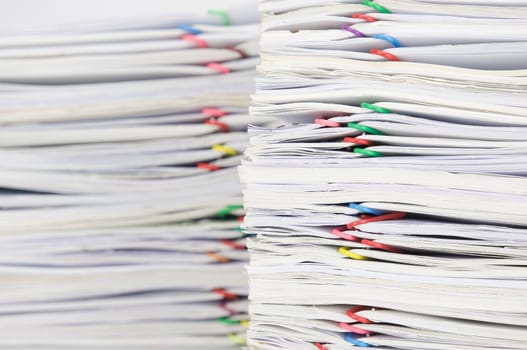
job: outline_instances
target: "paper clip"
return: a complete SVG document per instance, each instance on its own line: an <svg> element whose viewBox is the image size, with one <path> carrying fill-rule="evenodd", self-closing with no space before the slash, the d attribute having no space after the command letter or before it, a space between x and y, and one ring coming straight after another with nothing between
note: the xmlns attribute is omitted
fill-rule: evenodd
<svg viewBox="0 0 527 350"><path fill-rule="evenodd" d="M238 296L236 294L228 292L224 289L220 288L217 288L212 291L220 295L223 299L230 300L234 300L238 299Z"/></svg>
<svg viewBox="0 0 527 350"><path fill-rule="evenodd" d="M353 152L356 153L372 157L381 157L385 156L381 153L376 151L360 148L357 148L353 149Z"/></svg>
<svg viewBox="0 0 527 350"><path fill-rule="evenodd" d="M188 33L196 35L202 34L202 31L187 24L182 24L177 27L178 29L186 31Z"/></svg>
<svg viewBox="0 0 527 350"><path fill-rule="evenodd" d="M318 342L313 344L315 345L314 346L318 348L316 349L323 350L330 350L327 347L322 344Z"/></svg>
<svg viewBox="0 0 527 350"><path fill-rule="evenodd" d="M231 325L236 324L240 324L241 321L236 319L232 319L232 318L226 316L222 316L222 317L217 318L217 321L221 323Z"/></svg>
<svg viewBox="0 0 527 350"><path fill-rule="evenodd" d="M217 108L203 108L201 111L202 114L208 117L220 118L221 117L225 116L227 113L221 109Z"/></svg>
<svg viewBox="0 0 527 350"><path fill-rule="evenodd" d="M354 345L360 347L371 347L371 345L365 342L360 341L358 340L354 337L353 333L347 333L345 336L345 340Z"/></svg>
<svg viewBox="0 0 527 350"><path fill-rule="evenodd" d="M343 142L352 143L359 145L368 146L372 146L372 142L369 140L359 138L349 137L345 137L343 140Z"/></svg>
<svg viewBox="0 0 527 350"><path fill-rule="evenodd" d="M214 62L210 62L212 63L208 63L207 66L208 68L219 72L222 74L226 74L230 73L231 70L226 66L222 64Z"/></svg>
<svg viewBox="0 0 527 350"><path fill-rule="evenodd" d="M370 134L379 135L383 135L383 133L381 131L371 127L368 127L368 126L356 123L349 122L347 125L348 127L356 129L364 132Z"/></svg>
<svg viewBox="0 0 527 350"><path fill-rule="evenodd" d="M371 16L364 14L360 13L356 13L351 16L351 18L355 18L362 19L368 22L373 22L377 21L377 19Z"/></svg>
<svg viewBox="0 0 527 350"><path fill-rule="evenodd" d="M355 229L355 227L361 225L366 224L372 222L384 221L389 220L394 220L403 218L406 214L402 212L393 212L391 213L385 214L378 216L357 220L347 224L346 227L347 228L351 230Z"/></svg>
<svg viewBox="0 0 527 350"><path fill-rule="evenodd" d="M237 345L244 346L246 345L246 340L237 335L233 333L229 333L228 335L227 333L227 338L233 343Z"/></svg>
<svg viewBox="0 0 527 350"><path fill-rule="evenodd" d="M229 313L229 316L234 316L239 314L239 312L235 310L229 308L228 305L227 301L223 300L222 300L220 304L220 307L225 311Z"/></svg>
<svg viewBox="0 0 527 350"><path fill-rule="evenodd" d="M230 47L226 47L226 49L233 51L239 54L240 56L240 58L246 58L250 56L244 51L238 48L233 46L228 46Z"/></svg>
<svg viewBox="0 0 527 350"><path fill-rule="evenodd" d="M346 315L354 320L364 324L369 324L373 323L371 320L365 317L360 316L355 313L368 309L367 307L363 306L356 306L352 308L351 308L346 311Z"/></svg>
<svg viewBox="0 0 527 350"><path fill-rule="evenodd" d="M340 123L327 120L328 119L326 119L319 118L314 120L314 123L320 125L330 127L339 127L340 125Z"/></svg>
<svg viewBox="0 0 527 350"><path fill-rule="evenodd" d="M353 202L349 203L349 205L350 208L355 209L361 212L373 215L383 215L385 212L382 211L377 209L367 207L360 204L354 203Z"/></svg>
<svg viewBox="0 0 527 350"><path fill-rule="evenodd" d="M366 103L368 102L364 102L360 104L361 109L362 108L369 109L375 112L389 114L387 113L392 113L391 111L385 108L378 106L374 104Z"/></svg>
<svg viewBox="0 0 527 350"><path fill-rule="evenodd" d="M363 239L359 242L362 244L379 249L395 253L401 253L401 250L395 247L371 240L365 239Z"/></svg>
<svg viewBox="0 0 527 350"><path fill-rule="evenodd" d="M368 258L364 256L352 252L346 247L340 247L339 249L338 247L338 252L343 255L349 258L356 260L368 260Z"/></svg>
<svg viewBox="0 0 527 350"><path fill-rule="evenodd" d="M366 330L356 327L344 322L340 322L339 325L341 328L356 334L366 335L367 336L371 335L373 333L370 331Z"/></svg>
<svg viewBox="0 0 527 350"><path fill-rule="evenodd" d="M204 123L208 125L210 125L217 126L221 131L225 132L229 132L230 130L229 126L227 124L217 120L211 119L207 119Z"/></svg>
<svg viewBox="0 0 527 350"><path fill-rule="evenodd" d="M247 249L246 246L235 242L235 241L227 239L224 239L223 241L222 239L222 243L234 249L239 250L245 250Z"/></svg>
<svg viewBox="0 0 527 350"><path fill-rule="evenodd" d="M213 9L209 9L207 14L214 15L221 17L224 26L229 26L232 24L230 18L230 17L226 11L219 10Z"/></svg>
<svg viewBox="0 0 527 350"><path fill-rule="evenodd" d="M395 38L389 35L385 34L375 34L371 36L371 37L382 40L387 41L393 45L395 47L401 47L401 45L399 41Z"/></svg>
<svg viewBox="0 0 527 350"><path fill-rule="evenodd" d="M213 145L212 148L213 151L218 151L230 156L234 156L238 155L238 152L233 148L225 145L221 145L217 144L219 145Z"/></svg>
<svg viewBox="0 0 527 350"><path fill-rule="evenodd" d="M216 171L221 169L220 167L214 164L203 162L197 163L197 165L198 168L208 170L212 172L212 171Z"/></svg>
<svg viewBox="0 0 527 350"><path fill-rule="evenodd" d="M207 256L208 256L212 258L218 262L221 263L226 263L230 262L230 259L227 257L216 254L218 253L212 252L207 252Z"/></svg>
<svg viewBox="0 0 527 350"><path fill-rule="evenodd" d="M353 235L345 233L339 229L337 228L336 228L332 230L331 233L336 236L343 239L355 242L360 242L360 238L357 237Z"/></svg>
<svg viewBox="0 0 527 350"><path fill-rule="evenodd" d="M345 30L349 32L350 32L356 36L354 37L366 37L366 35L358 30L353 28L350 26L344 25L346 26L342 26L341 29Z"/></svg>
<svg viewBox="0 0 527 350"><path fill-rule="evenodd" d="M381 5L373 1L367 0L363 0L362 3L362 5L371 7L379 12L389 14L391 13L388 9Z"/></svg>
<svg viewBox="0 0 527 350"><path fill-rule="evenodd" d="M208 46L207 42L201 38L193 34L186 34L181 37L182 41L183 40L195 43L198 47L203 48L207 48Z"/></svg>
<svg viewBox="0 0 527 350"><path fill-rule="evenodd" d="M228 205L217 212L216 215L220 217L220 218L224 218L232 214L232 212L243 208L243 206L241 205Z"/></svg>
<svg viewBox="0 0 527 350"><path fill-rule="evenodd" d="M396 56L390 53L381 50L375 49L370 50L370 53L381 56L391 61L400 61L400 59Z"/></svg>

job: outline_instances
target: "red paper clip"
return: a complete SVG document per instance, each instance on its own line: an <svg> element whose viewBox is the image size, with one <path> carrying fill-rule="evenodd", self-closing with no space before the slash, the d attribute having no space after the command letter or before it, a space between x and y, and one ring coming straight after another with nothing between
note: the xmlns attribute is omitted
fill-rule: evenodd
<svg viewBox="0 0 527 350"><path fill-rule="evenodd" d="M201 162L197 164L197 167L201 169L205 169L211 171L215 171L220 170L220 167L216 165L204 162Z"/></svg>
<svg viewBox="0 0 527 350"><path fill-rule="evenodd" d="M351 325L344 322L340 322L339 325L341 328L356 334L366 335L368 336L372 334L372 332L367 330L362 329Z"/></svg>
<svg viewBox="0 0 527 350"><path fill-rule="evenodd" d="M220 306L222 309L229 313L229 317L240 314L238 311L231 309L228 307L228 303L224 300L222 302L221 300Z"/></svg>
<svg viewBox="0 0 527 350"><path fill-rule="evenodd" d="M235 300L239 297L237 295L226 291L226 290L221 288L217 288L213 290L215 293L220 295L223 299L230 300Z"/></svg>
<svg viewBox="0 0 527 350"><path fill-rule="evenodd" d="M212 63L208 63L207 66L210 69L215 70L221 73L222 74L226 74L230 73L230 69L224 65L214 62L210 62Z"/></svg>
<svg viewBox="0 0 527 350"><path fill-rule="evenodd" d="M223 241L222 239L222 243L234 249L239 250L245 250L247 249L245 245L240 244L228 239L224 239Z"/></svg>
<svg viewBox="0 0 527 350"><path fill-rule="evenodd" d="M240 58L245 58L249 57L247 53L244 51L236 47L230 46L232 47L226 47L226 49L233 51L239 54L240 56Z"/></svg>
<svg viewBox="0 0 527 350"><path fill-rule="evenodd" d="M365 239L363 239L359 242L362 244L366 245L383 250L388 251L395 253L401 253L401 250L395 247L390 246L382 243L371 240Z"/></svg>
<svg viewBox="0 0 527 350"><path fill-rule="evenodd" d="M202 114L208 117L220 118L221 117L225 116L227 113L221 109L217 108L203 108L201 111Z"/></svg>
<svg viewBox="0 0 527 350"><path fill-rule="evenodd" d="M346 315L355 320L361 323L368 324L374 323L372 321L367 318L358 315L355 313L365 310L369 308L362 306L355 306L357 307L350 308L350 309L346 311Z"/></svg>
<svg viewBox="0 0 527 350"><path fill-rule="evenodd" d="M351 137L346 137L343 139L343 143L344 142L352 143L369 147L370 146L372 146L372 142L369 140L357 138Z"/></svg>
<svg viewBox="0 0 527 350"><path fill-rule="evenodd" d="M209 119L204 122L204 123L208 125L210 125L217 126L221 131L225 132L229 132L229 126L225 123L221 122L217 120L211 119Z"/></svg>
<svg viewBox="0 0 527 350"><path fill-rule="evenodd" d="M365 15L367 14L358 13L356 14L354 14L350 17L355 18L362 19L368 22L373 22L377 21L377 19L371 16Z"/></svg>
<svg viewBox="0 0 527 350"><path fill-rule="evenodd" d="M355 242L360 242L360 238L356 237L356 236L345 233L339 229L337 228L336 228L332 230L331 233L336 236L343 239ZM344 228L346 228L345 226Z"/></svg>
<svg viewBox="0 0 527 350"><path fill-rule="evenodd" d="M372 222L375 222L389 220L394 220L403 218L406 214L402 212L394 212L390 213L378 216L369 217L364 219L360 219L347 224L345 228L352 230L357 226L365 224Z"/></svg>
<svg viewBox="0 0 527 350"><path fill-rule="evenodd" d="M385 51L380 50L376 49L373 49L369 51L371 52L369 53L381 56L391 61L400 61L400 59L396 56L392 54Z"/></svg>
<svg viewBox="0 0 527 350"><path fill-rule="evenodd" d="M195 43L198 47L203 48L207 48L208 46L207 42L201 38L193 34L186 34L181 37L182 41L183 40Z"/></svg>
<svg viewBox="0 0 527 350"><path fill-rule="evenodd" d="M318 343L313 344L320 350L330 350L327 347L322 344L317 342Z"/></svg>
<svg viewBox="0 0 527 350"><path fill-rule="evenodd" d="M316 124L329 127L339 127L340 125L340 123L335 122L327 120L328 119L324 119L318 118L320 119L315 119L314 122Z"/></svg>

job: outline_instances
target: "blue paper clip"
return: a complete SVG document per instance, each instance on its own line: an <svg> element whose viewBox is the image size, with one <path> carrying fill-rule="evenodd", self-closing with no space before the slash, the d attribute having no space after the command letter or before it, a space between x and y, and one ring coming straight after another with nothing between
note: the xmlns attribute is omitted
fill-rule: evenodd
<svg viewBox="0 0 527 350"><path fill-rule="evenodd" d="M203 34L202 33L202 31L187 24L182 24L177 27L177 28L185 31L188 33L195 35Z"/></svg>
<svg viewBox="0 0 527 350"><path fill-rule="evenodd" d="M361 347L371 347L371 345L365 342L360 341L354 338L354 337L353 333L346 333L345 336L345 340L350 343L356 346Z"/></svg>
<svg viewBox="0 0 527 350"><path fill-rule="evenodd" d="M360 212L373 215L382 215L385 213L382 211L377 209L371 208L355 203L352 202L348 204L350 208L358 210Z"/></svg>
<svg viewBox="0 0 527 350"><path fill-rule="evenodd" d="M395 38L389 35L385 34L375 34L370 37L383 40L390 42L394 47L400 47L402 46L399 41Z"/></svg>

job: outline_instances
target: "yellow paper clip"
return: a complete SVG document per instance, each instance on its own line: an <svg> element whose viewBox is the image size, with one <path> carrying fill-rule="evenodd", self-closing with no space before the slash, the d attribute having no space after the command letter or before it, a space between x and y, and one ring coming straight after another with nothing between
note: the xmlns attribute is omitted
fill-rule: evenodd
<svg viewBox="0 0 527 350"><path fill-rule="evenodd" d="M234 156L238 154L238 152L233 148L228 146L222 145L213 145L212 148L212 150L222 152L226 154L227 155Z"/></svg>
<svg viewBox="0 0 527 350"><path fill-rule="evenodd" d="M349 258L356 260L368 260L368 258L366 257L352 252L345 247L340 247L338 250L339 253Z"/></svg>
<svg viewBox="0 0 527 350"><path fill-rule="evenodd" d="M243 338L233 333L229 333L228 335L227 333L227 338L232 342L237 345L241 345L242 346L246 345L246 340Z"/></svg>

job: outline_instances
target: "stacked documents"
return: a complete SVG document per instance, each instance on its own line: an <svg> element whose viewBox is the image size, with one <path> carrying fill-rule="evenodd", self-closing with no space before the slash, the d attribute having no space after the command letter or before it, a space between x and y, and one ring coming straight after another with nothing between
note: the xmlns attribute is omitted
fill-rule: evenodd
<svg viewBox="0 0 527 350"><path fill-rule="evenodd" d="M527 334L527 122L527 1L441 0L381 0L377 1L263 0L260 7L263 14L262 55L252 113L252 117L278 117L289 124L281 128L259 127L250 128L250 146L240 169L247 215L244 221L247 231L258 235L250 241L250 311L249 344L252 349L348 349L355 346L388 349L436 350L525 349Z"/></svg>
<svg viewBox="0 0 527 350"><path fill-rule="evenodd" d="M235 168L247 143L246 127L250 123L263 125L270 119L248 116L249 95L253 89L253 70L258 60L257 47L258 30L256 4L246 3L235 11L212 9L181 16L177 9L160 17L121 18L93 23L62 24L57 28L28 28L0 36L0 277L0 348L6 349L235 349L245 341L247 283L243 266L248 257L239 219L242 215L241 192Z"/></svg>

